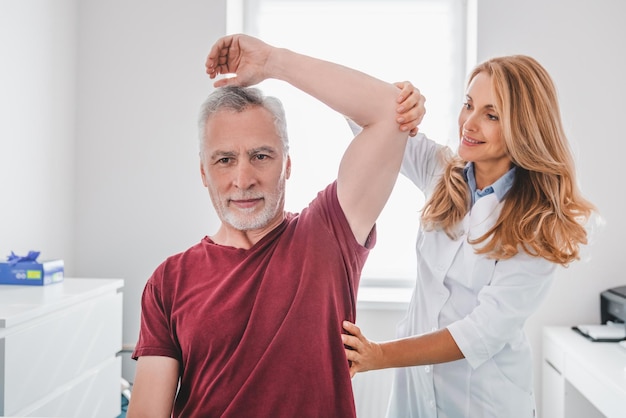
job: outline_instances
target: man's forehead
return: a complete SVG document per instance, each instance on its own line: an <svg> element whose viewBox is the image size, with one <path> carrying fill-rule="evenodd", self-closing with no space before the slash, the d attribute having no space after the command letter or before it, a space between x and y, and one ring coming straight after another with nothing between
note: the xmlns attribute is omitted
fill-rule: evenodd
<svg viewBox="0 0 626 418"><path fill-rule="evenodd" d="M279 136L273 132L264 133L259 131L251 132L242 132L231 130L225 130L221 132L209 132L205 138L204 145L206 148L214 150L227 150L240 152L238 153L252 151L258 149L274 150L282 147L282 142Z"/></svg>
<svg viewBox="0 0 626 418"><path fill-rule="evenodd" d="M277 154L279 151L277 147L269 144L252 147L247 147L243 145L245 144L240 144L240 146L235 145L231 147L219 147L213 148L209 146L207 147L211 154L215 156L220 155L224 156L227 155L237 156L243 154L249 155L262 154Z"/></svg>

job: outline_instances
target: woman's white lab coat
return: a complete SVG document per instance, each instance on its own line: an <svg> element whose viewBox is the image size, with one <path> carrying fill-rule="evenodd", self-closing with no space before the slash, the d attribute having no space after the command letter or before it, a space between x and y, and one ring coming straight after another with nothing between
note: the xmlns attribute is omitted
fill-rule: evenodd
<svg viewBox="0 0 626 418"><path fill-rule="evenodd" d="M397 335L403 337L426 333L447 327L464 355L464 359L442 364L396 369L388 413L388 417L407 418L417 417L424 418L531 418L536 416L533 389L532 354L523 330L525 320L536 310L547 294L557 265L540 258L532 257L522 252L508 260L497 261L475 253L466 239L481 236L497 219L503 203L493 193L479 199L462 222L462 236L454 241L441 231L426 232L420 229L417 240L417 278L415 290L406 316L398 326ZM436 156L440 146L421 134L409 139L401 172L428 195L443 171L442 160Z"/></svg>

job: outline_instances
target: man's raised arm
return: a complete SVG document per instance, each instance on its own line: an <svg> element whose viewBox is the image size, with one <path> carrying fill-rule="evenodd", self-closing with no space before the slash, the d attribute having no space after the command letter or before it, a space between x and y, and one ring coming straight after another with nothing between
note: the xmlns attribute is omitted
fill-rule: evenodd
<svg viewBox="0 0 626 418"><path fill-rule="evenodd" d="M256 84L268 78L283 80L316 98L335 110L358 123L363 129L351 142L342 159L338 174L338 198L354 234L360 243L364 244L372 228L389 197L397 178L408 133L400 129L396 120L399 89L393 85L344 66L304 55L285 49L273 47L255 38L245 35L232 35L221 38L213 45L206 62L207 72L213 79L219 74L236 74L236 77L217 80L214 85L218 87L231 84L245 86ZM423 108L423 99L419 105Z"/></svg>

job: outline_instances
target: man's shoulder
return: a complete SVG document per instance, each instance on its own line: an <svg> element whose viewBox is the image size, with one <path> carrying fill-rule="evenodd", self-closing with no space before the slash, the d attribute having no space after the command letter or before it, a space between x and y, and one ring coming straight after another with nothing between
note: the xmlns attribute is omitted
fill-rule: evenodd
<svg viewBox="0 0 626 418"><path fill-rule="evenodd" d="M201 241L182 251L173 254L167 257L162 263L162 265L170 264L179 262L183 259L190 258L194 258L206 251L206 247L209 243L209 238L205 236Z"/></svg>
<svg viewBox="0 0 626 418"><path fill-rule="evenodd" d="M337 182L335 181L317 193L316 197L299 213L285 213L286 227L281 233L289 230L288 234L307 235L314 235L318 238L333 240L339 239L339 237L352 236L351 229L339 202L337 194ZM310 241L306 241L303 245L311 245Z"/></svg>
<svg viewBox="0 0 626 418"><path fill-rule="evenodd" d="M162 286L166 278L178 277L183 272L200 265L200 261L206 254L206 247L209 243L207 237L205 237L199 242L184 250L166 257L155 269L149 281L153 284L158 286Z"/></svg>

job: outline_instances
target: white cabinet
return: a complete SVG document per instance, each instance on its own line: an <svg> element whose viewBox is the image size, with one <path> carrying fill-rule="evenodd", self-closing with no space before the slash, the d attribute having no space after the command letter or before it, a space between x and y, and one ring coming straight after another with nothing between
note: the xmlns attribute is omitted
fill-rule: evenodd
<svg viewBox="0 0 626 418"><path fill-rule="evenodd" d="M121 359L116 355L122 349L122 300L123 279L66 278L63 282L45 286L28 286L0 285L0 415L5 416L82 418L89 417L116 418L120 413L120 395Z"/></svg>
<svg viewBox="0 0 626 418"><path fill-rule="evenodd" d="M542 418L622 418L626 416L626 350L615 343L591 342L567 327L549 327L544 329L543 337L542 392Z"/></svg>

